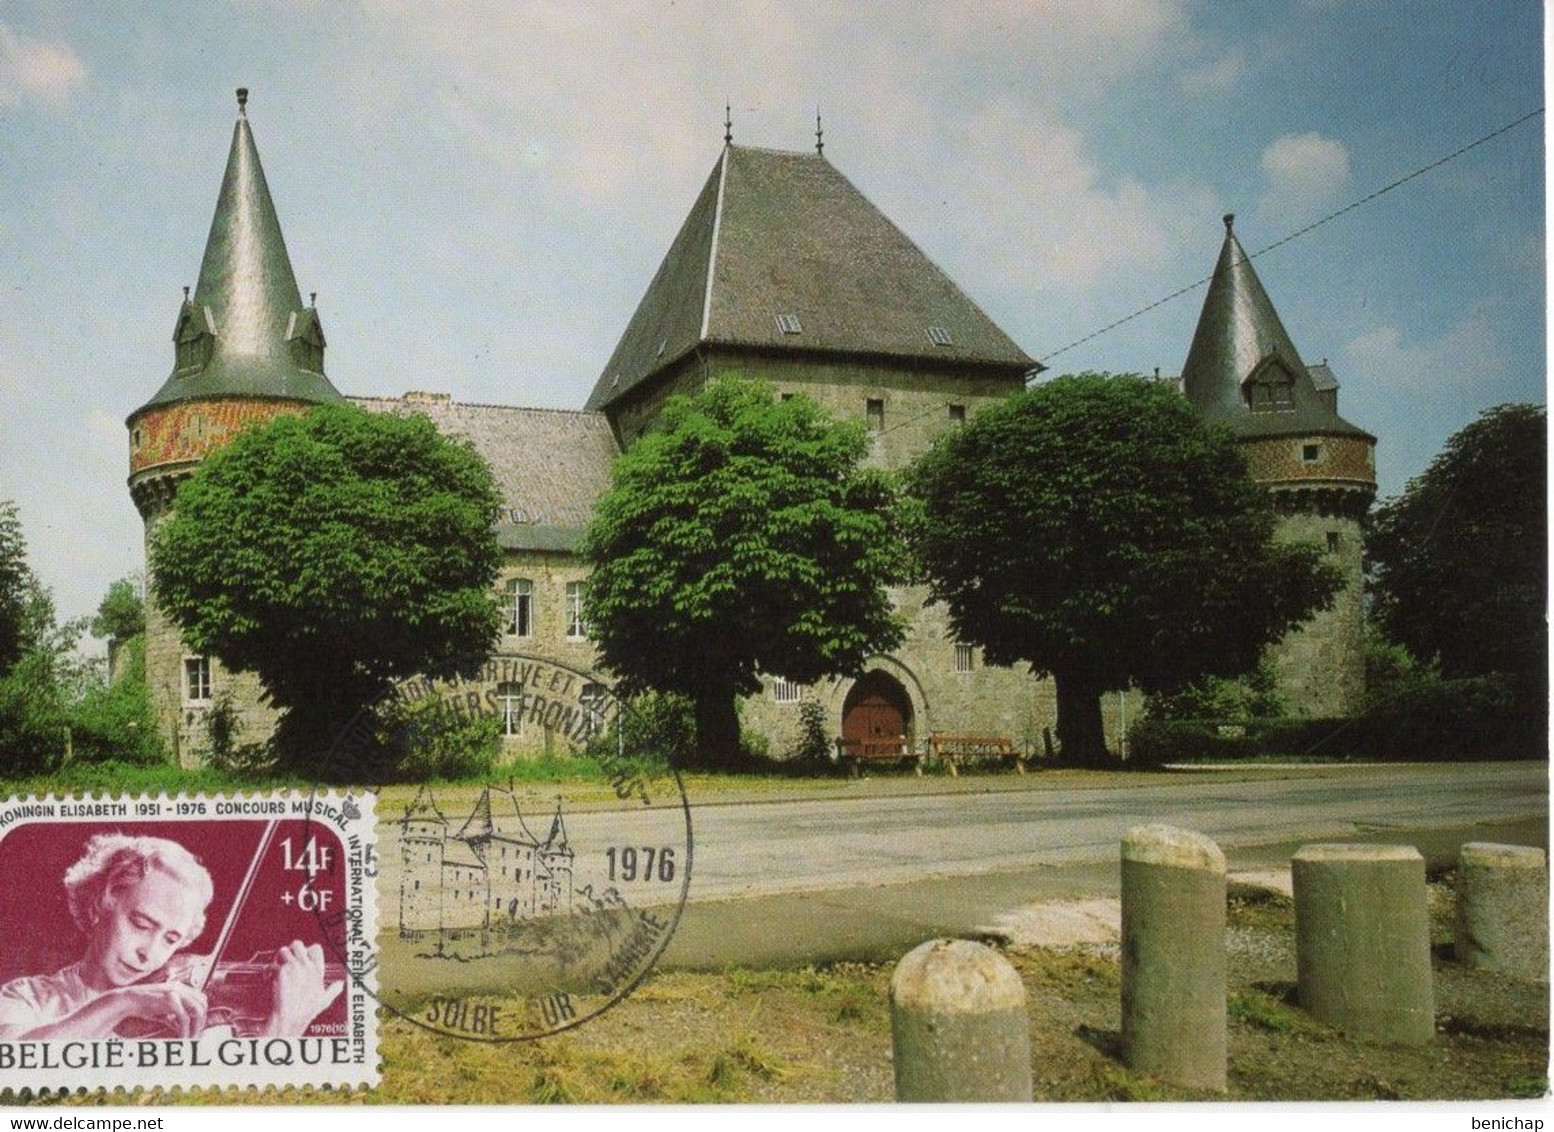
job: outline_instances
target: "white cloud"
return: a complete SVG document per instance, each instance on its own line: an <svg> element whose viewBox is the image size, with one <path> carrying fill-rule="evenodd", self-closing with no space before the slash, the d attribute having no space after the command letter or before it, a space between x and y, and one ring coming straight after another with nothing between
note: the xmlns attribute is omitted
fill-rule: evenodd
<svg viewBox="0 0 1554 1132"><path fill-rule="evenodd" d="M1334 201L1350 183L1350 162L1348 150L1342 143L1314 132L1285 135L1270 143L1262 152L1260 163L1268 187L1259 205L1266 217L1290 221L1309 218L1319 208Z"/></svg>
<svg viewBox="0 0 1554 1132"><path fill-rule="evenodd" d="M1344 347L1345 367L1364 375L1366 382L1397 389L1439 392L1481 384L1487 369L1495 368L1504 351L1492 320L1487 311L1474 311L1439 335L1429 339L1409 339L1396 325L1382 324L1360 334Z"/></svg>
<svg viewBox="0 0 1554 1132"><path fill-rule="evenodd" d="M26 98L33 97L61 105L74 88L85 80L86 66L68 45L47 43L18 34L5 24L0 24L0 106L13 106Z"/></svg>
<svg viewBox="0 0 1554 1132"><path fill-rule="evenodd" d="M1224 92L1234 88L1245 74L1248 66L1245 51L1239 47L1231 49L1215 59L1197 66L1189 67L1182 71L1178 80L1180 86L1187 94L1200 95Z"/></svg>

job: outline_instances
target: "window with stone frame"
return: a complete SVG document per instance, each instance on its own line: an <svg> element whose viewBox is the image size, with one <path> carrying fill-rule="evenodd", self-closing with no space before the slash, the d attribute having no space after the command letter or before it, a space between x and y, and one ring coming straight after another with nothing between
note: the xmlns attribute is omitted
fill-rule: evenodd
<svg viewBox="0 0 1554 1132"><path fill-rule="evenodd" d="M590 681L583 684L579 692L579 701L583 709L583 732L585 736L591 737L603 729L609 694L605 686L599 683Z"/></svg>
<svg viewBox="0 0 1554 1132"><path fill-rule="evenodd" d="M506 608L508 618L507 635L521 637L533 636L533 581L526 578L516 578L508 581L506 586L507 596Z"/></svg>
<svg viewBox="0 0 1554 1132"><path fill-rule="evenodd" d="M198 704L209 703L212 697L212 678L210 657L204 656L184 658L184 701L189 704Z"/></svg>
<svg viewBox="0 0 1554 1132"><path fill-rule="evenodd" d="M584 618L583 603L586 590L586 583L579 581L566 583L566 634L568 638L579 639L588 637L588 626Z"/></svg>
<svg viewBox="0 0 1554 1132"><path fill-rule="evenodd" d="M503 736L514 737L522 735L522 721L525 693L522 685L514 682L502 682L497 685L495 693L497 705L500 715Z"/></svg>

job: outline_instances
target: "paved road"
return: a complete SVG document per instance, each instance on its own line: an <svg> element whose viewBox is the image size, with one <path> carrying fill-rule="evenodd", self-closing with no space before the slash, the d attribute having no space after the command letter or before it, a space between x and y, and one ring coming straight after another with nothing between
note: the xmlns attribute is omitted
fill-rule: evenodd
<svg viewBox="0 0 1554 1132"><path fill-rule="evenodd" d="M1422 829L1492 823L1548 815L1547 764L1525 763L1328 768L1257 781L1235 780L1209 772L1165 784L1067 790L1036 789L856 800L812 800L693 808L696 851L691 899L710 899L874 885L938 876L960 876L1037 866L1114 859L1121 836L1133 825L1162 821L1207 833L1226 848L1292 840L1342 837L1362 828Z"/></svg>
<svg viewBox="0 0 1554 1132"><path fill-rule="evenodd" d="M1432 859L1452 860L1462 839L1547 845L1548 764L1529 763L1303 768L1283 772L1182 774L1169 779L1119 777L1108 787L1066 788L1044 775L933 781L878 779L845 788L857 797L819 797L692 806L696 850L690 900L662 967L775 966L894 955L932 935L973 935L1003 912L1039 899L1116 890L1118 841L1129 827L1146 822L1167 822L1201 830L1219 841L1235 868L1278 866L1300 843L1325 839L1386 840L1418 845ZM664 816L627 812L569 812L567 824L580 879L598 883L600 846L654 842L664 831ZM398 924L398 826L381 826L380 926L390 931ZM655 903L650 891L633 890L633 905Z"/></svg>

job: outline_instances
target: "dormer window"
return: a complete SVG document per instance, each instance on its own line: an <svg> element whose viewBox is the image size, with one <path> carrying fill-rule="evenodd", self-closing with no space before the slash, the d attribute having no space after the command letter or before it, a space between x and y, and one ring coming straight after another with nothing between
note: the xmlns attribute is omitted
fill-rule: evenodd
<svg viewBox="0 0 1554 1132"><path fill-rule="evenodd" d="M948 347L953 345L953 340L949 330L941 326L928 326L927 331L928 338L934 346Z"/></svg>
<svg viewBox="0 0 1554 1132"><path fill-rule="evenodd" d="M175 372L192 372L203 368L210 358L213 340L212 330L207 313L202 308L186 303L182 311L174 334L175 348Z"/></svg>
<svg viewBox="0 0 1554 1132"><path fill-rule="evenodd" d="M1264 359L1243 382L1243 393L1249 410L1254 413L1290 412L1294 410L1294 377L1288 368L1275 356Z"/></svg>
<svg viewBox="0 0 1554 1132"><path fill-rule="evenodd" d="M286 336L293 360L300 368L319 374L323 374L323 358L326 342L316 310L312 307L300 312L293 312L289 319Z"/></svg>
<svg viewBox="0 0 1554 1132"><path fill-rule="evenodd" d="M786 335L796 335L802 333L802 326L798 317L790 313L776 314L776 322L779 330Z"/></svg>

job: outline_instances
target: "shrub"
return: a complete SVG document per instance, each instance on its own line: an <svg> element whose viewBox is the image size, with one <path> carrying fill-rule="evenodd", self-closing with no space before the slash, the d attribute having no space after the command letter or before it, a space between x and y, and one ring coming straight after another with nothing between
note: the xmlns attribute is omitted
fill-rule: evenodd
<svg viewBox="0 0 1554 1132"><path fill-rule="evenodd" d="M62 764L69 740L68 720L60 693L54 655L41 649L24 654L0 680L0 761L0 773L9 778L53 772Z"/></svg>
<svg viewBox="0 0 1554 1132"><path fill-rule="evenodd" d="M800 705L800 739L791 756L792 761L802 764L828 764L831 760L833 749L826 724L827 719L824 707L818 700L806 699Z"/></svg>
<svg viewBox="0 0 1554 1132"><path fill-rule="evenodd" d="M1225 761L1258 757L1349 760L1424 761L1547 758L1547 716L1542 705L1533 705L1507 677L1496 675L1447 680L1413 673L1387 697L1354 717L1254 720L1231 730L1217 721L1148 719L1130 731L1131 766L1145 767L1185 761Z"/></svg>
<svg viewBox="0 0 1554 1132"><path fill-rule="evenodd" d="M152 765L168 761L168 753L162 741L151 706L145 674L145 639L143 635L126 640L122 646L124 659L121 672L111 681L98 680L86 689L68 713L72 737L72 757L75 761L97 763L110 761L139 765Z"/></svg>
<svg viewBox="0 0 1554 1132"><path fill-rule="evenodd" d="M413 782L484 777L492 771L501 745L501 718L494 714L466 715L452 710L441 698L429 697L414 701L391 699L374 708L379 749L372 761L377 776L386 781Z"/></svg>
<svg viewBox="0 0 1554 1132"><path fill-rule="evenodd" d="M632 760L644 760L651 764L682 767L694 764L696 756L694 705L688 697L672 693L648 692L626 699L609 727L590 738L584 754L596 760L607 759L613 762L619 752Z"/></svg>

